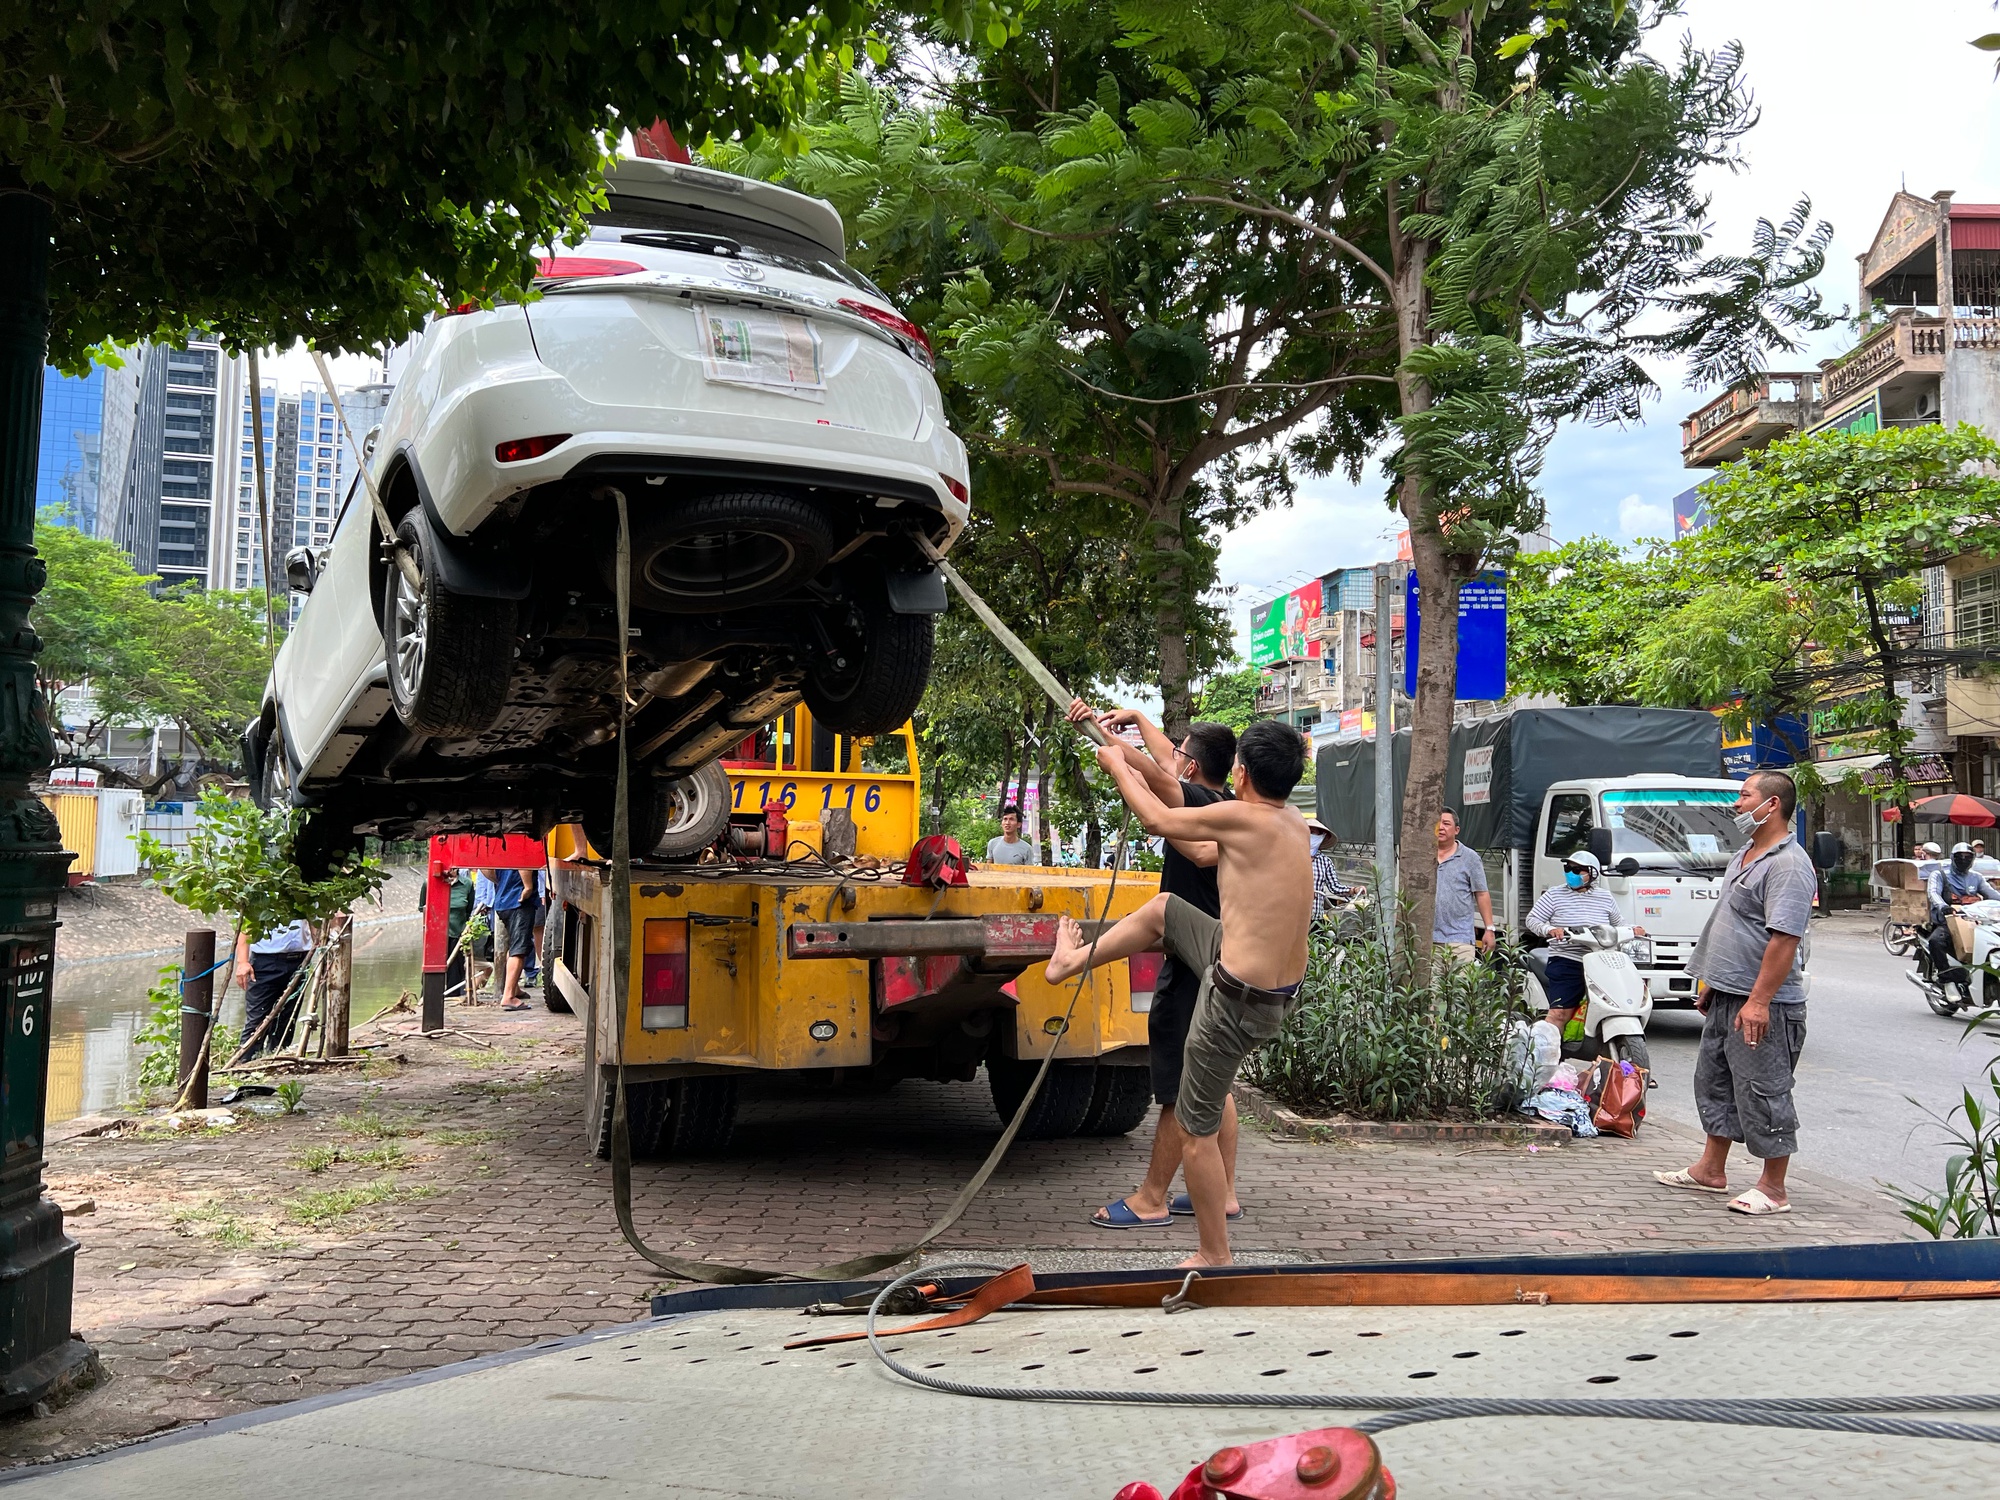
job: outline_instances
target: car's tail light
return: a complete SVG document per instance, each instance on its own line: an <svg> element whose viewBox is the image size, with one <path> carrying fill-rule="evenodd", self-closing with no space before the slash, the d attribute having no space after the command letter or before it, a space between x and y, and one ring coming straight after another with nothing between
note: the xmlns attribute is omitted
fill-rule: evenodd
<svg viewBox="0 0 2000 1500"><path fill-rule="evenodd" d="M913 322L897 313L856 299L842 298L838 305L902 339L913 355L928 368L934 368L934 357L930 342L924 331Z"/></svg>
<svg viewBox="0 0 2000 1500"><path fill-rule="evenodd" d="M557 256L542 258L539 262L535 280L562 280L614 276L644 271L648 268L642 264L624 260L584 257Z"/></svg>
<svg viewBox="0 0 2000 1500"><path fill-rule="evenodd" d="M516 463L540 457L567 441L572 434L563 433L506 440L496 445L495 452L497 461L501 463Z"/></svg>
<svg viewBox="0 0 2000 1500"><path fill-rule="evenodd" d="M1127 961L1131 995L1131 1008L1134 1013L1149 1013L1152 1007L1165 955L1158 952L1143 952L1129 956Z"/></svg>
<svg viewBox="0 0 2000 1500"><path fill-rule="evenodd" d="M645 1030L684 1029L688 1024L689 920L671 919L646 919L643 925L642 966L641 1025Z"/></svg>
<svg viewBox="0 0 2000 1500"><path fill-rule="evenodd" d="M970 495L968 486L963 482L948 474L940 473L940 477L943 481L949 493L956 499L962 503L969 504Z"/></svg>

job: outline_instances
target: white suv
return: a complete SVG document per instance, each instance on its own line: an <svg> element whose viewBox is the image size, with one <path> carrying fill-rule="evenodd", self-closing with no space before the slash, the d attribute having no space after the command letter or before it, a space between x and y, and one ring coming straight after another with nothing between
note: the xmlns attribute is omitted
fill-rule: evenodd
<svg viewBox="0 0 2000 1500"><path fill-rule="evenodd" d="M262 801L317 807L311 842L322 856L364 834L536 830L570 819L608 833L616 750L615 492L626 495L632 527L634 846L685 857L712 841L729 814L719 754L803 698L827 729L860 736L893 730L914 711L925 685L944 587L917 538L947 549L969 515L966 450L947 426L925 335L844 261L843 224L830 205L781 188L687 165L640 159L617 164L588 239L545 258L536 302L440 315L424 333L368 446L368 465L423 579L415 589L389 561L365 493L351 489L329 546L286 559L293 588L310 594L275 662L260 717L245 734L246 770Z"/></svg>

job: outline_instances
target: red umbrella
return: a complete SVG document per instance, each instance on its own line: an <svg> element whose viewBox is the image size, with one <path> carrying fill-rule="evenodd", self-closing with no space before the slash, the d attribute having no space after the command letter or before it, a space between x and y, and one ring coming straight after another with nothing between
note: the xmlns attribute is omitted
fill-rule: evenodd
<svg viewBox="0 0 2000 1500"><path fill-rule="evenodd" d="M1983 828L2000 826L2000 803L1964 794L1944 794L1923 799L1912 804L1912 816L1917 821Z"/></svg>

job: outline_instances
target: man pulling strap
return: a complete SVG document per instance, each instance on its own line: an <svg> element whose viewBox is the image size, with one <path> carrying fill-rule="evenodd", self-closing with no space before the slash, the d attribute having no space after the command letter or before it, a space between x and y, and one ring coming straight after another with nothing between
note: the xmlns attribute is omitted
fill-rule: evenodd
<svg viewBox="0 0 2000 1500"><path fill-rule="evenodd" d="M1186 1138L1182 1166L1198 1229L1199 1249L1183 1266L1219 1266L1231 1263L1226 1214L1229 1188L1217 1139L1232 1081L1243 1058L1277 1034L1303 980L1314 899L1310 843L1304 820L1286 800L1304 770L1304 746L1296 730L1264 720L1247 728L1238 741L1233 776L1236 799L1203 806L1168 807L1118 748L1099 747L1098 759L1147 833L1185 844L1211 841L1217 846L1220 923L1177 896L1161 894L1098 936L1094 950L1074 919L1064 918L1046 976L1057 984L1085 970L1160 947L1202 976L1185 1050L1175 1115Z"/></svg>

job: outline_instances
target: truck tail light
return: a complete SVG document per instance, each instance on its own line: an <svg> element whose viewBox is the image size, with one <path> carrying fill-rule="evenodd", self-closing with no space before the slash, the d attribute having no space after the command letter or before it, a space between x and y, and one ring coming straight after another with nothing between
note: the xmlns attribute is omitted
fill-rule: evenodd
<svg viewBox="0 0 2000 1500"><path fill-rule="evenodd" d="M685 918L648 919L643 923L641 1025L644 1030L683 1029L688 1025L689 920Z"/></svg>
<svg viewBox="0 0 2000 1500"><path fill-rule="evenodd" d="M506 440L496 445L496 460L501 463L517 463L540 457L567 441L573 435L565 433Z"/></svg>
<svg viewBox="0 0 2000 1500"><path fill-rule="evenodd" d="M1165 956L1158 952L1132 954L1127 960L1131 994L1131 1008L1134 1013L1145 1014L1151 1010Z"/></svg>
<svg viewBox="0 0 2000 1500"><path fill-rule="evenodd" d="M899 338L909 353L928 369L935 367L933 351L926 333L915 323L895 312L857 299L844 298L839 300L838 305Z"/></svg>

